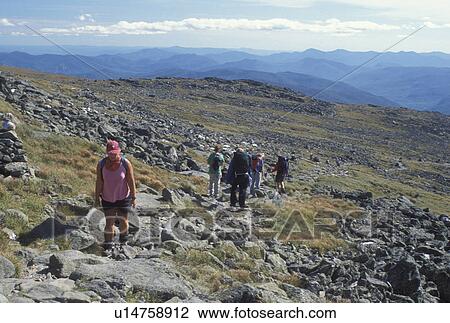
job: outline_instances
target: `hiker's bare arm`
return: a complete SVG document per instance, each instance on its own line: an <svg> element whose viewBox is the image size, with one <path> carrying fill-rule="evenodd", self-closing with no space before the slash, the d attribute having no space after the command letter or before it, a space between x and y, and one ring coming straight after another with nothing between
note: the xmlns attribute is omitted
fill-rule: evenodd
<svg viewBox="0 0 450 323"><path fill-rule="evenodd" d="M100 167L100 162L97 166L96 175L95 195L95 203L98 204L99 204L100 200L100 195L103 189L103 180Z"/></svg>
<svg viewBox="0 0 450 323"><path fill-rule="evenodd" d="M134 174L134 170L132 164L127 159L128 169L129 170L126 174L126 177L128 185L130 189L130 194L132 198L135 198L136 196L136 187Z"/></svg>

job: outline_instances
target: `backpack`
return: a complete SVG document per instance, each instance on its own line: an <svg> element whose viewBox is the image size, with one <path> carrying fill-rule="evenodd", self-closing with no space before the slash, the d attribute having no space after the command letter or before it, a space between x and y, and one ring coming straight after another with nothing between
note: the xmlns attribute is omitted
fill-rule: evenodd
<svg viewBox="0 0 450 323"><path fill-rule="evenodd" d="M211 165L211 169L215 171L219 171L221 160L219 155L217 154L216 153L212 160Z"/></svg>
<svg viewBox="0 0 450 323"><path fill-rule="evenodd" d="M103 179L103 173L102 171L106 163L106 161L108 157L104 157L104 158L100 160L99 165L100 163L100 168L102 176ZM122 156L121 157L121 165L123 165L126 171L127 173L128 171L128 164L126 162L126 158Z"/></svg>
<svg viewBox="0 0 450 323"><path fill-rule="evenodd" d="M289 172L289 164L288 159L287 157L279 156L278 159L278 170L282 175L287 176Z"/></svg>
<svg viewBox="0 0 450 323"><path fill-rule="evenodd" d="M240 175L248 173L249 169L249 157L247 154L243 153L235 153L234 158L234 173L238 175Z"/></svg>

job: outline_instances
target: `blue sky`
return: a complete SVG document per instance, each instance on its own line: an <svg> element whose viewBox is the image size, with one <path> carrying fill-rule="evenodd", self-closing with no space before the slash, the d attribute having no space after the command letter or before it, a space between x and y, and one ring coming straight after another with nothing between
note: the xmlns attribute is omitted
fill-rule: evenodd
<svg viewBox="0 0 450 323"><path fill-rule="evenodd" d="M450 52L450 1L446 0L364 0L331 0L325 1L303 0L229 0L225 1L185 0L166 1L162 0L133 0L129 1L103 0L96 1L18 0L0 0L0 45L49 45L46 40L34 34L23 25L29 26L62 45L146 46L151 47L177 46L194 47L251 48L277 50L303 50L309 48L328 50L343 48L351 50L383 50L424 24L428 26L393 50L436 51Z"/></svg>

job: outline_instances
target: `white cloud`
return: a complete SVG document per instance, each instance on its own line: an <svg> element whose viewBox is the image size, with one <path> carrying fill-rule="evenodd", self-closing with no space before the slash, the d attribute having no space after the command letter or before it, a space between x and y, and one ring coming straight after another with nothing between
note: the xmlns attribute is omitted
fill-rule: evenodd
<svg viewBox="0 0 450 323"><path fill-rule="evenodd" d="M14 32L11 32L10 35L15 36L22 36L26 35L26 34L22 32L16 32L18 31Z"/></svg>
<svg viewBox="0 0 450 323"><path fill-rule="evenodd" d="M77 18L81 21L86 22L95 22L95 21L92 15L90 14L82 14Z"/></svg>
<svg viewBox="0 0 450 323"><path fill-rule="evenodd" d="M341 21L338 19L330 19L323 21L305 22L280 18L263 20L259 19L254 20L244 19L218 19L196 18L190 18L178 21L136 22L121 21L115 24L109 25L90 25L66 28L43 28L40 32L49 33L62 33L112 35L126 34L131 35L145 35L166 33L178 31L195 30L238 30L261 31L293 31L322 33L353 34L368 31L384 31L401 29L400 26L385 24L380 24L369 21Z"/></svg>
<svg viewBox="0 0 450 323"><path fill-rule="evenodd" d="M314 0L240 0L243 2L273 6L277 7L298 8L306 8L311 6L314 4Z"/></svg>
<svg viewBox="0 0 450 323"><path fill-rule="evenodd" d="M330 3L349 5L377 10L374 14L392 18L397 18L413 20L424 20L423 17L426 16L429 20L438 21L442 23L448 21L450 9L450 1L446 0L429 0L425 2L421 0L367 0L363 1L359 0L239 0L243 2L276 7L295 8L300 8L311 7L315 5L320 6L325 6Z"/></svg>
<svg viewBox="0 0 450 323"><path fill-rule="evenodd" d="M1 18L0 21L0 26L13 26L15 25L6 18Z"/></svg>

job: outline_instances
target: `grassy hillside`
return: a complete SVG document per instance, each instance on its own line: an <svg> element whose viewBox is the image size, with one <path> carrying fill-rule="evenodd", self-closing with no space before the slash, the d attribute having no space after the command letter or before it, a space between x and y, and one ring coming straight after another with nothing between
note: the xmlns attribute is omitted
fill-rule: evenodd
<svg viewBox="0 0 450 323"><path fill-rule="evenodd" d="M279 150L296 154L298 162L292 164L299 173L299 177L312 176L314 181L294 181L290 187L302 186L307 189L329 185L351 190L359 189L370 191L379 196L392 196L405 195L417 201L418 205L429 208L438 213L448 212L450 205L447 198L449 192L448 181L450 172L448 150L450 118L441 114L420 112L407 109L391 109L376 107L341 105L335 105L335 115L328 116L306 112L305 107L320 106L320 103L286 90L252 82L236 81L173 79L142 80L133 83L121 81L92 81L38 73L30 71L7 68L37 86L51 92L60 92L73 98L75 105L82 105L84 101L76 95L82 89L89 88L101 99L121 102L123 106L158 115L162 115L194 125L199 123L212 131L232 135L236 134L263 142L266 154L270 155ZM85 146L84 152L93 162L99 151ZM311 154L321 157L319 163L313 163L308 160ZM123 111L125 117L135 117L131 109ZM400 160L405 167L400 169L394 165ZM333 165L337 159L342 161L340 166ZM84 169L83 174L88 177L89 171ZM346 176L336 176L336 173L346 173Z"/></svg>

